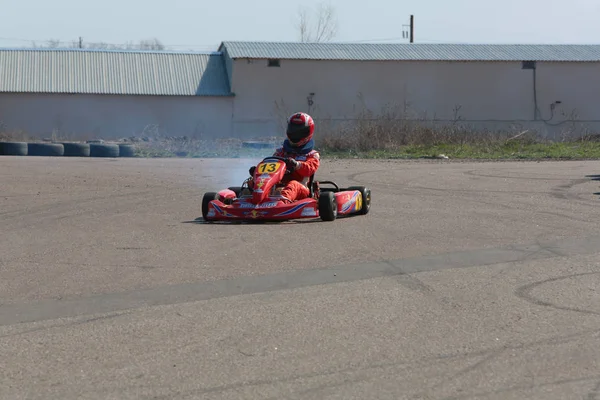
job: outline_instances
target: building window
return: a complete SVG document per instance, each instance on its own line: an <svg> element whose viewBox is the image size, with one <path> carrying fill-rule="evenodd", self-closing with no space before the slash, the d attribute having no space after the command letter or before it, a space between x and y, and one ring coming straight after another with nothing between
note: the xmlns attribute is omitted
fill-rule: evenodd
<svg viewBox="0 0 600 400"><path fill-rule="evenodd" d="M271 67L280 67L280 60L278 59L271 59L269 60L268 61L268 66Z"/></svg>
<svg viewBox="0 0 600 400"><path fill-rule="evenodd" d="M534 61L523 61L522 64L522 69L535 69L536 67L536 62Z"/></svg>

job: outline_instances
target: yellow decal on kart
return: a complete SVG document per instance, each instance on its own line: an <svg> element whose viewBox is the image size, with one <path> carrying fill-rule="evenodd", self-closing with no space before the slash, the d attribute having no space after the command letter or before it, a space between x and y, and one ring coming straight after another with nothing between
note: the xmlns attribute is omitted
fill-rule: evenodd
<svg viewBox="0 0 600 400"><path fill-rule="evenodd" d="M356 201L356 205L355 210L358 211L362 209L362 194L363 193L359 192Z"/></svg>
<svg viewBox="0 0 600 400"><path fill-rule="evenodd" d="M268 162L266 163L262 163L258 165L258 169L259 173L263 174L264 173L268 174L272 174L278 171L280 167L281 164L277 162Z"/></svg>

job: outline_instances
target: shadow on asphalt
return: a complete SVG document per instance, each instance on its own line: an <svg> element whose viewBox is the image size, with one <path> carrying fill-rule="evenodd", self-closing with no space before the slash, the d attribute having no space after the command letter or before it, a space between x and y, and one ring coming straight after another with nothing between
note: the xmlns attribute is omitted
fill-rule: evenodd
<svg viewBox="0 0 600 400"><path fill-rule="evenodd" d="M584 177L588 178L593 181L600 181L600 175L587 175ZM594 195L597 196L600 196L600 192L596 192L592 194Z"/></svg>
<svg viewBox="0 0 600 400"><path fill-rule="evenodd" d="M589 178L590 178L590 180L596 181L600 181L600 175L587 175L584 177Z"/></svg>
<svg viewBox="0 0 600 400"><path fill-rule="evenodd" d="M216 224L225 225L246 225L283 224L304 224L308 223L325 222L319 219L290 220L284 221L263 221L259 220L255 221L250 220L242 221L211 221L213 222L206 221L201 217L199 217L190 221L182 221L182 223L193 224L201 224L212 225ZM339 219L343 219L340 216Z"/></svg>

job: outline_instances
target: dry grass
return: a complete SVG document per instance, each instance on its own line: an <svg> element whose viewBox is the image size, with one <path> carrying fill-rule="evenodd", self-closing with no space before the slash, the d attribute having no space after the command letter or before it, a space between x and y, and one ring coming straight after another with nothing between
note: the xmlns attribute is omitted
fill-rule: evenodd
<svg viewBox="0 0 600 400"><path fill-rule="evenodd" d="M515 125L509 129L495 130L480 128L463 122L459 119L443 124L433 120L408 118L390 111L377 115L368 110L363 112L355 119L335 124L326 119L318 121L319 133L317 140L320 147L332 151L350 151L363 152L376 150L395 151L407 146L442 146L442 145L491 147L506 144L512 141L516 141L522 144L548 144L557 142L571 142L596 140L598 136L593 133L582 131L581 127L566 126L557 134L554 140L534 129L528 129Z"/></svg>

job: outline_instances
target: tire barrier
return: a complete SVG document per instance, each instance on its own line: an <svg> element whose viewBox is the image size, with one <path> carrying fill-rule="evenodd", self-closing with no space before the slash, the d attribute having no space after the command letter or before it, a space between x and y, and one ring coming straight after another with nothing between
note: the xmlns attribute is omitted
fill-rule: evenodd
<svg viewBox="0 0 600 400"><path fill-rule="evenodd" d="M13 156L28 156L28 142L0 142L0 155Z"/></svg>
<svg viewBox="0 0 600 400"><path fill-rule="evenodd" d="M131 158L136 157L136 145L128 143L105 143L101 140L89 141L87 143L75 142L29 142L7 141L0 141L0 156L36 156L55 157L59 156L70 157L96 157L113 158L124 157Z"/></svg>
<svg viewBox="0 0 600 400"><path fill-rule="evenodd" d="M90 143L90 157L102 157L115 158L119 157L119 145L115 144L100 144Z"/></svg>
<svg viewBox="0 0 600 400"><path fill-rule="evenodd" d="M134 157L135 155L135 146L128 144L119 144L119 157Z"/></svg>
<svg viewBox="0 0 600 400"><path fill-rule="evenodd" d="M257 149L265 149L276 148L278 144L272 142L256 141L246 141L242 142L242 147L246 148Z"/></svg>
<svg viewBox="0 0 600 400"><path fill-rule="evenodd" d="M64 149L64 156L69 157L90 157L90 145L83 143L63 143Z"/></svg>
<svg viewBox="0 0 600 400"><path fill-rule="evenodd" d="M52 156L64 156L64 148L63 144L53 143L28 143L28 156L45 156L47 157Z"/></svg>

